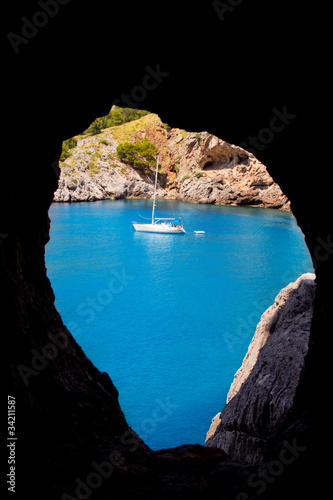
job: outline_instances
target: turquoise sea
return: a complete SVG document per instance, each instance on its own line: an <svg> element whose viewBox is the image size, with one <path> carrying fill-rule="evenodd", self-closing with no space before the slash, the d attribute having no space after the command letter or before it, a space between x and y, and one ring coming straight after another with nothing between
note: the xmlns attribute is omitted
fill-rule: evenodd
<svg viewBox="0 0 333 500"><path fill-rule="evenodd" d="M189 443L203 444L212 419L225 405L226 396L234 375L242 361L261 315L273 301L280 289L303 274L314 270L301 232L292 214L266 209L189 204L164 200L157 203L156 216L182 216L186 235L169 235L135 232L131 224L139 204L138 200L109 200L100 202L69 204L52 204L49 213L51 221L51 238L46 248L46 265L56 298L56 305L65 323L86 353L99 369L108 373L118 390L120 403L129 424L153 450ZM141 214L149 217L151 204L148 199ZM195 234L193 230L203 230L206 234Z"/></svg>

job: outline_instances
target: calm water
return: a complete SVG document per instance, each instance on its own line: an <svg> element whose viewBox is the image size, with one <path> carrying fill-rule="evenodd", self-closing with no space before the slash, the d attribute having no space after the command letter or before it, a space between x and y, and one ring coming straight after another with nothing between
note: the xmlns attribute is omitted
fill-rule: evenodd
<svg viewBox="0 0 333 500"><path fill-rule="evenodd" d="M292 214L263 209L198 205L166 201L158 201L157 216L182 216L187 233L183 235L135 233L131 224L139 204L136 199L73 204L53 204L50 209L51 239L46 248L46 265L56 298L56 304L65 323L86 353L100 370L108 372L120 393L120 403L128 422L153 449L176 446L186 443L203 443L212 418L225 404L226 396L234 375L242 361L261 315L272 302L280 289L303 273L314 271L302 235ZM204 230L205 234L194 234L194 230ZM149 200L145 215L150 216Z"/></svg>

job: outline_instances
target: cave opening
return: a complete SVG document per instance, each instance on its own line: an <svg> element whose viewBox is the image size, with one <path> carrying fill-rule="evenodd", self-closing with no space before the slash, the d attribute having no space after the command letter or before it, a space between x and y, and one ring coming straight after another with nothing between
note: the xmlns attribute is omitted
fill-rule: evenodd
<svg viewBox="0 0 333 500"><path fill-rule="evenodd" d="M215 170L217 167L213 161L209 161L207 162L203 165L202 170Z"/></svg>
<svg viewBox="0 0 333 500"><path fill-rule="evenodd" d="M102 371L108 373L120 393L120 404L130 425L153 450L181 445L183 440L203 444L211 420L219 409L223 408L232 379L240 365L262 314L271 304L279 290L301 274L310 270L310 259L294 220L289 214L250 208L182 205L181 209L187 216L187 222L191 233L186 236L187 245L171 244L171 240L137 237L127 230L121 236L123 220L129 221L137 209L138 201L121 199L67 204L57 203L52 205L49 213L51 220L51 239L47 247L47 261L48 273L56 295L56 304L66 325L92 361ZM237 261L222 268L216 259L226 259L221 252L194 237L192 233L200 224L207 229L206 233L218 240L224 251L235 256ZM181 431L193 410L193 403L203 418L187 436ZM145 289L152 285L155 298L151 306L160 320L149 323L142 312L151 317L147 306L151 301ZM267 256L271 253L277 258L282 254L287 260L280 267L273 262L271 272ZM243 296L249 297L251 284L257 277L262 281L246 306ZM287 244L299 249L302 256L300 267L296 256L282 250ZM213 261L199 272L197 262L205 262L205 253L213 255ZM143 396L147 403L142 410L140 387L149 387L151 391ZM141 261L148 260L148 267L140 261L141 279L138 275L135 257L139 252ZM272 234L263 235L261 227L269 225L273 221ZM214 310L221 304L226 304L218 322ZM211 390L211 381L216 373L225 381L222 385L217 381ZM178 332L186 340L180 343L177 338L170 338L170 331ZM272 271L275 279L273 287L264 284ZM158 201L159 209L170 210L167 200ZM164 299L168 303L182 302L180 307L164 308ZM251 258L260 262L256 272L250 267ZM216 169L216 162L210 161L205 164L204 169ZM197 362L199 358L207 359L207 364L198 369ZM151 264L161 261L156 277ZM187 365L182 372L183 352L187 353ZM226 281L225 276L234 272L234 283ZM206 337L210 338L210 350L203 344ZM214 290L215 302L209 299L209 290ZM231 246L225 247L224 238L231 238ZM64 244L69 246L66 254L60 247ZM281 250L278 246L279 236L283 238ZM198 291L191 300L191 289ZM130 303L129 296L136 297L134 303ZM70 275L67 283L63 270ZM106 334L112 338L108 345ZM187 273L186 280L182 275L185 269ZM259 240L252 240L257 233ZM240 237L237 243L237 229ZM171 394L178 394L173 400ZM127 334L128 342L123 341Z"/></svg>
<svg viewBox="0 0 333 500"><path fill-rule="evenodd" d="M11 62L3 84L7 85L6 150L11 157L2 170L0 257L4 333L9 393L17 401L16 497L56 500L74 498L190 499L225 498L235 500L264 497L270 500L306 498L311 490L317 498L324 498L331 487L329 448L331 372L332 290L332 222L330 168L327 159L329 101L326 54L324 18L331 19L323 9L303 9L300 23L300 3L289 5L287 14L278 2L243 3L224 13L217 3L204 2L198 9L179 9L179 2L164 9L162 17L155 1L151 8L111 2L108 14L106 4L98 1L88 5L71 2L57 13L56 2L49 2L7 4L9 12L5 34L16 41L19 53L14 53L12 43L7 43L6 63ZM260 469L229 460L219 449L189 445L157 452L150 451L128 425L118 403L118 394L109 377L95 368L65 326L54 305L53 292L45 273L44 248L49 236L47 211L56 188L54 160L58 158L62 140L85 128L94 118L109 112L105 105L110 96L130 98L132 88L136 97L142 98L143 81L148 83L147 108L158 109L168 122L177 117L177 127L206 130L214 120L214 133L238 144L246 140L255 145L260 158L291 201L292 208L315 263L317 288L309 354L292 410L287 420L270 439L270 445ZM157 87L144 73L147 66L168 75ZM277 108L283 115L285 128L279 130L271 113ZM322 26L321 37L308 37L308 25ZM126 33L126 47L132 42L132 51L123 51L120 42ZM18 372L18 366L24 367L27 385ZM104 292L100 297L106 303L110 296ZM288 124L289 114L298 116ZM240 68L245 78L236 78ZM207 79L207 67L213 74ZM155 22L149 26L148 15ZM190 422L197 417L193 411Z"/></svg>
<svg viewBox="0 0 333 500"><path fill-rule="evenodd" d="M14 368L22 365L22 355L29 374L24 380L17 376L14 384L15 390L21 395L22 400L26 400L25 389L21 380L26 381L29 404L28 416L24 427L26 436L33 436L38 430L35 423L36 419L36 406L40 406L42 413L45 409L44 433L53 436L51 429L56 429L54 436L48 443L48 448L43 448L43 455L52 457L49 463L59 463L63 460L65 455L63 475L69 483L73 481L71 469L74 455L78 467L81 471L89 469L90 463L105 460L105 455L109 456L110 450L135 467L142 459L145 467L148 455L158 462L153 466L161 467L161 482L165 472L159 461L165 459L164 451L159 449L153 456L141 438L147 439L151 433L157 431L164 420L171 422L169 416L176 410L177 403L164 394L162 398L158 395L153 400L154 406L150 408L150 416L145 415L141 420L142 425L138 429L139 435L128 426L127 418L128 410L118 404L118 384L114 377L114 371L102 369L102 373L95 367L82 351L88 352L82 341L83 337L71 318L67 318L62 314L62 320L53 306L53 292L42 276L44 271L39 274L34 272L29 277L37 291L41 288L41 303L36 298L36 292L19 299L26 302L26 308L19 314L31 313L33 319L27 322L27 328L24 332L25 338L23 346L29 345L28 350L32 355L27 354L21 347L15 355ZM110 285L110 279L103 283L108 262L108 255L101 259L99 288L93 293L89 290L86 296L78 297L75 310L79 307L79 311L84 313L80 318L88 319L101 313L102 310L114 300L115 290L119 290L124 284L121 280L128 279L131 274L120 272L120 280L118 275L118 283L114 282L115 274ZM43 253L43 246L48 238L47 214L46 210L52 203L53 194L56 188L54 181L54 162L48 161L52 165L48 182L47 200L43 202L43 216L36 219L30 218L29 223L33 220L43 220L42 228L36 223L32 231L23 233L23 238L26 248L34 254L34 243L37 249L37 256L32 257L27 253L29 265L25 269L29 269L31 262L38 263L43 270L44 263L40 260ZM195 456L199 464L204 463L206 456L210 460L220 460L221 475L228 475L228 464L224 470L222 462L226 460L222 450L217 451L215 446L210 450L198 445L180 445L177 440L174 448L170 448L167 454L177 461L182 454ZM90 226L91 232L71 224L68 233L59 243L52 236L49 245L53 243L59 244L59 248L64 247L73 236L85 236L92 250L99 231ZM307 242L317 259L317 270L328 261L327 244L331 241L329 237L314 238L318 245L312 245L308 235ZM237 210L244 222L244 226L248 228L250 220L249 214L254 215L253 220L259 220L256 210L248 207L238 207ZM265 251L260 253L260 264L264 264L263 269L264 281L269 281L270 277L269 267L265 261ZM275 212L279 220L277 227L290 226L290 217L280 212ZM256 314L257 318L253 318L253 310L249 311L248 318L251 318L251 333L248 338L247 346L254 332L256 323L260 316L258 308ZM74 211L87 204L63 204L59 203L52 206L63 207L65 212ZM292 266L285 276L286 284L300 275L299 270ZM279 446L280 433L278 428L269 450L271 458L275 456L272 446ZM54 468L46 466L45 487L48 491L48 483L53 475ZM246 475L240 464L236 464L235 471L240 474L246 482L251 469L247 469ZM280 252L275 241L271 241L270 252L276 252L278 258L284 255L284 251ZM22 447L26 450L26 457L33 444L30 437L26 437ZM297 202L293 207L304 230L304 217L297 208ZM209 416L210 421L216 411L223 408L224 401L216 407L216 397L214 396L214 409ZM25 463L27 474L33 477L32 464L39 461L35 456L35 462ZM74 283L72 298L82 289L81 283ZM260 303L261 313L269 304L266 296L264 302L256 302L256 307ZM68 485L62 482L56 487L64 491L72 491ZM207 212L210 215L221 208L214 206L206 206ZM82 257L73 244L76 263L80 263ZM196 382L200 384L200 374L196 365L193 371L198 377ZM125 360L133 371L133 365L126 352ZM291 242L290 235L284 237L283 248L286 249L285 243ZM309 259L308 249L304 249L304 262ZM150 254L154 263L160 249L158 244L155 256ZM248 255L238 260L242 265L246 264ZM109 230L107 223L111 218L105 218L103 227ZM100 203L106 205L112 202L95 202L90 206L96 206ZM270 238L263 238L260 248L268 242ZM83 260L93 262L92 256L85 256ZM288 439L293 443L295 439L293 431ZM91 448L91 453L86 455L87 442ZM201 359L202 352L198 351L196 360ZM189 406L189 415L193 415L193 406ZM248 246L249 238L243 238L243 242ZM57 342L57 350L52 346L52 342ZM98 369L101 365L93 359L94 363ZM123 319L126 323L129 316L125 314ZM234 368L230 374L231 380L235 372ZM235 209L231 207L226 207L227 212ZM122 358L119 351L116 355L118 359ZM239 335L243 336L244 330L239 330ZM34 402L32 411L30 407L30 401ZM72 451L67 456L68 445ZM116 200L115 203L123 203L123 200ZM263 210L268 216L272 212ZM147 378L152 377L152 372L149 372ZM21 252L18 252L19 258L23 258ZM208 430L209 421L203 433ZM76 213L75 219L77 223L79 219ZM11 241L5 239L6 246ZM67 262L67 270L72 267ZM55 283L51 278L52 284L55 290ZM267 405L263 414L267 415ZM20 318L21 324L27 321ZM21 292L27 290L23 285ZM195 206L191 205L191 210L195 210ZM129 199L130 203L138 203ZM124 307L120 303L119 310ZM99 443L107 443L101 447ZM91 223L94 217L89 217ZM278 286L277 293L282 288ZM126 388L124 392L121 388L121 393L125 394ZM53 393L58 396L53 399ZM48 397L45 396L46 387ZM62 401L60 405L58 395ZM34 204L31 210L36 209ZM147 255L148 244L145 250ZM35 311L37 305L38 315ZM231 354L229 348L227 355ZM236 369L240 364L238 360ZM202 411L198 406L197 411ZM126 251L123 245L122 250ZM112 382L108 374L112 377ZM45 360L41 361L43 356ZM260 224L255 227L259 228Z"/></svg>

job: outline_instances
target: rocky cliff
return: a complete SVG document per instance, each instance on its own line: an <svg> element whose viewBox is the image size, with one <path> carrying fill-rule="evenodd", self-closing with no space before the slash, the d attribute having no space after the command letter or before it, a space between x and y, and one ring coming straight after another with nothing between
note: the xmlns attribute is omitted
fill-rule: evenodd
<svg viewBox="0 0 333 500"><path fill-rule="evenodd" d="M121 162L117 157L116 148L122 141L133 142L146 138L157 147L160 158L161 170L158 197L189 202L230 205L247 205L286 210L290 209L289 201L267 171L265 166L253 155L240 147L230 144L207 132L193 133L177 128L171 128L162 122L158 115L151 113L143 117L121 125L105 128L95 135L88 136L83 134L75 137L76 146L71 149L67 158L60 163L61 173L58 187L53 200L58 202L89 201L109 199L142 197L150 175ZM151 186L147 196L153 192Z"/></svg>
<svg viewBox="0 0 333 500"><path fill-rule="evenodd" d="M227 398L227 404L221 413L215 416L206 438L206 445L221 447L231 459L255 463L260 462L264 455L267 440L282 424L293 404L301 372L308 349L315 291L314 274L307 273L280 291L273 305L268 308L262 316L241 367L236 373Z"/></svg>

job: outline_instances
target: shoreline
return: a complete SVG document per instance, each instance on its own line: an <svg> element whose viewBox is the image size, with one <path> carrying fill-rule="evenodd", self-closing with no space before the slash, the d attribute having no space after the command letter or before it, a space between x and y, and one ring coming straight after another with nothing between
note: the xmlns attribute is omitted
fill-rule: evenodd
<svg viewBox="0 0 333 500"><path fill-rule="evenodd" d="M233 204L207 203L192 201L183 200L176 198L167 197L159 198L157 196L156 201L173 201L191 204L194 205L208 205L222 207L245 208L258 208L268 210L274 210L285 213L289 213L293 214L291 209L287 210L283 208L262 206L253 204ZM141 200L142 196L138 197L106 197L102 199L84 200L80 199L70 200L65 201L61 200L58 201L53 199L51 204L70 204L91 203L105 201L135 200ZM152 197L146 197L145 200L152 200Z"/></svg>

